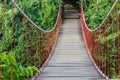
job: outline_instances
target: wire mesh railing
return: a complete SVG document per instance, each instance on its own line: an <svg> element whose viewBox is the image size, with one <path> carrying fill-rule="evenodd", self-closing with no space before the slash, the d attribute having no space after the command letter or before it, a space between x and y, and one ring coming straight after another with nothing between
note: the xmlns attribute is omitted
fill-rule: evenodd
<svg viewBox="0 0 120 80"><path fill-rule="evenodd" d="M32 21L21 9L16 3L14 0L8 1L10 0L2 0L0 6L0 17L1 21L0 22L0 80L24 80L28 79L33 76L35 71L38 72L37 68L40 68L43 64L48 58L52 51L53 51L55 43L56 43L60 28L61 22L61 10L59 6L58 16L55 24L52 30L48 31L43 30L32 22Z"/></svg>
<svg viewBox="0 0 120 80"><path fill-rule="evenodd" d="M81 12L81 21L83 33L84 38L88 52L91 58L91 59L96 67L100 73L101 75L102 73L103 77L110 78L115 78L120 79L120 15L119 0L115 0L115 2L108 14L104 21L102 22L98 28L94 30L90 30L87 26L86 22L85 21L82 5L81 6L80 10Z"/></svg>

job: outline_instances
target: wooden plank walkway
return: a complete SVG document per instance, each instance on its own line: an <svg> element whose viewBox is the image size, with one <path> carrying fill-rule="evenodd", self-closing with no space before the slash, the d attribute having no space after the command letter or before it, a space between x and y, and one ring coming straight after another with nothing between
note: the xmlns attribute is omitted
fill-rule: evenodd
<svg viewBox="0 0 120 80"><path fill-rule="evenodd" d="M80 20L78 19L65 19L61 29L60 34L56 48L54 53L49 63L45 69L37 79L38 80L95 80L100 79L100 75L97 72L95 68L91 62L88 56L83 39L81 31L80 22Z"/></svg>

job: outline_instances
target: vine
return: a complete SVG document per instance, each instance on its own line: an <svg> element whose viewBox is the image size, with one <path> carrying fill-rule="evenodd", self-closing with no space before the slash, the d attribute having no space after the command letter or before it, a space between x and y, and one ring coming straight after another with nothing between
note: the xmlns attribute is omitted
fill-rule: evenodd
<svg viewBox="0 0 120 80"><path fill-rule="evenodd" d="M30 24L29 26L25 25L30 23L26 20L24 20L24 27L22 27L23 25L22 21L23 19L21 15L17 9L15 7L14 10L14 32L13 34L12 25L12 11L11 6L12 8L12 2L11 4L10 0L7 0L7 3L5 12L3 12L3 1L4 0L0 1L0 46L0 59L2 62L2 64L0 64L0 68L2 68L2 75L0 75L0 80L2 77L2 80L26 80L32 77L35 73L36 72L38 72L38 68L40 68L46 59L42 53L38 49L45 47L45 41L38 42L37 39L41 39L42 38L43 40L47 38L47 36L42 36L38 34L37 30L33 30L34 27ZM51 27L54 27L55 22L57 18L58 11L58 7L61 2L62 4L62 1L60 0L54 0L56 1L48 0L30 0L32 1L24 0L16 0L16 1L26 14L39 26L43 29L45 30L49 30L53 28ZM4 24L4 26L5 31L3 33L2 28L4 27L1 25ZM36 48L36 44L39 44L38 48L37 46ZM3 23L3 19L4 21L4 23ZM23 34L24 32L24 36ZM35 62L36 60L36 64ZM4 16L4 19L3 18Z"/></svg>

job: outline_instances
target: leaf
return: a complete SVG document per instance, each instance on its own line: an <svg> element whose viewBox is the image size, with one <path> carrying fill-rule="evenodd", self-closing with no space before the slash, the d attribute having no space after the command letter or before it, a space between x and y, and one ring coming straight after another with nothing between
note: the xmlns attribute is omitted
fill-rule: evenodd
<svg viewBox="0 0 120 80"><path fill-rule="evenodd" d="M28 79L29 77L29 72L27 68L24 69L25 73L25 75Z"/></svg>
<svg viewBox="0 0 120 80"><path fill-rule="evenodd" d="M23 77L25 74L24 67L20 66L19 65L20 75Z"/></svg>
<svg viewBox="0 0 120 80"><path fill-rule="evenodd" d="M120 9L120 4L118 4L118 8Z"/></svg>
<svg viewBox="0 0 120 80"><path fill-rule="evenodd" d="M29 72L30 77L34 76L33 75L33 72L32 67L28 66L30 67L27 67L27 69Z"/></svg>
<svg viewBox="0 0 120 80"><path fill-rule="evenodd" d="M7 65L3 64L1 66L0 64L0 68L3 68Z"/></svg>
<svg viewBox="0 0 120 80"><path fill-rule="evenodd" d="M14 77L19 80L20 76L20 74L16 71L14 71Z"/></svg>
<svg viewBox="0 0 120 80"><path fill-rule="evenodd" d="M9 63L9 58L6 54L6 52L3 52L1 57L3 62Z"/></svg>
<svg viewBox="0 0 120 80"><path fill-rule="evenodd" d="M0 78L4 78L4 76L2 75L0 75Z"/></svg>
<svg viewBox="0 0 120 80"><path fill-rule="evenodd" d="M11 61L13 65L16 65L16 60L14 56L13 57L13 52L12 51L8 53L9 57L11 57L12 60Z"/></svg>
<svg viewBox="0 0 120 80"><path fill-rule="evenodd" d="M32 68L34 72L38 72L38 68L34 66L32 66Z"/></svg>

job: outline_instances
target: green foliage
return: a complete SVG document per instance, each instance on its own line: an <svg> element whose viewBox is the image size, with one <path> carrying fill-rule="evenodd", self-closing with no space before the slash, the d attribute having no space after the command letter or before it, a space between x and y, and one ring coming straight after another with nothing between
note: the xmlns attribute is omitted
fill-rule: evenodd
<svg viewBox="0 0 120 80"><path fill-rule="evenodd" d="M118 8L120 9L120 4L118 4Z"/></svg>
<svg viewBox="0 0 120 80"><path fill-rule="evenodd" d="M11 76L11 72L12 72L14 76L13 75L14 79L15 80L27 80L27 79L32 77L36 71L37 73L38 71L38 69L34 66L22 67L24 66L19 65L16 61L15 56L11 53L13 52L2 52L4 53L0 53L1 54L0 57L2 60L2 66L1 64L2 68L3 72L2 70L2 76L3 80L10 80Z"/></svg>
<svg viewBox="0 0 120 80"><path fill-rule="evenodd" d="M57 17L59 3L60 5L62 2L62 0L54 0L56 1L50 0L34 0L30 1L26 0L20 0L22 1L17 0L17 2L22 9L32 20L33 21L40 27L44 29L45 30L50 30L53 26L54 28L54 25L56 21Z"/></svg>
<svg viewBox="0 0 120 80"><path fill-rule="evenodd" d="M40 49L44 47L45 47L45 41L43 41L36 43L37 40L42 38L43 40L47 38L47 36L42 36L34 29L33 31L33 27L30 23L29 27L25 24L28 24L28 21L24 21L25 25L23 29L22 24L22 17L17 8L14 8L14 32L12 29L12 6L10 0L7 0L7 3L5 12L3 12L3 1L0 1L0 59L2 59L2 63L0 66L1 68L2 66L2 76L0 75L3 79L4 80L10 80L12 74L12 72L14 76L14 80L26 80L30 78L34 75L34 73L38 71L38 68L40 68L42 64L45 60L47 58L44 58L39 49ZM54 25L57 17L58 11L58 7L61 2L62 4L62 0L54 0L56 1L50 0L29 0L31 1L25 0L16 0L16 1L26 14L39 26L45 30L50 30ZM3 28L3 23L4 25L4 31L2 30ZM36 45L36 44L40 44L39 45L37 48ZM22 33L23 31L24 35L23 37ZM23 39L24 37L24 41ZM30 66L31 65L33 66Z"/></svg>
<svg viewBox="0 0 120 80"><path fill-rule="evenodd" d="M101 44L103 44L107 41L112 40L114 41L120 34L120 30L119 32L111 34L106 37L102 36L98 36L100 37L95 41L98 41L99 40Z"/></svg>
<svg viewBox="0 0 120 80"><path fill-rule="evenodd" d="M96 62L100 65L102 65L98 67L101 67L99 68L106 69L102 71L104 72L106 70L106 73L104 74L109 74L110 78L113 79L111 78L115 79L120 77L119 72L116 71L118 71L119 61L117 58L119 52L118 52L119 50L118 49L120 48L118 44L119 44L118 41L120 35L120 31L116 30L118 29L116 25L117 20L116 22L117 17L115 16L117 16L116 11L114 11L118 7L119 11L118 9L118 15L120 15L120 4L116 5L112 13L111 12L107 19L105 23L101 26L103 27L95 31L95 33L94 33L96 38L95 41L96 42L98 46L95 46L93 51L96 51L92 53L95 54L95 57L97 61ZM116 0L80 0L79 4L81 2L82 2L84 9L85 18L88 26L91 29L96 29L101 23L105 18L112 6L115 1Z"/></svg>
<svg viewBox="0 0 120 80"><path fill-rule="evenodd" d="M96 0L98 1L94 0L91 1L87 0L81 0L81 1L83 4L85 16L86 22L88 26L90 29L94 29L97 28L104 19L108 13L112 6L114 2L114 0Z"/></svg>

